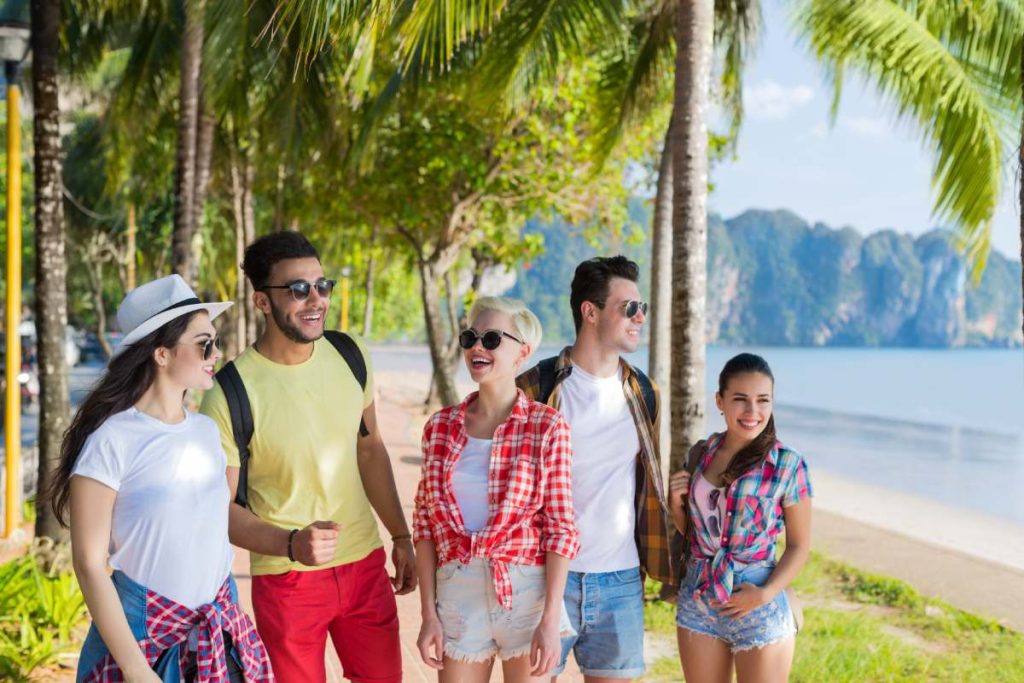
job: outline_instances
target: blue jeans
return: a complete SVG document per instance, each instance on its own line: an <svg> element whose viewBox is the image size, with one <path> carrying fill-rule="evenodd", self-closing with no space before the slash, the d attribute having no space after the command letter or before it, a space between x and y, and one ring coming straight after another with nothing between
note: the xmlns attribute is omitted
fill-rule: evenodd
<svg viewBox="0 0 1024 683"><path fill-rule="evenodd" d="M129 578L122 571L114 571L112 577L113 582L133 635L137 641L146 639L148 635L146 628L146 588ZM93 623L89 629L79 658L76 681L82 681L109 651ZM186 679L180 670L178 645L165 651L154 665L154 670L165 683L180 683ZM231 601L238 603L237 588L233 578L230 578ZM241 662L233 644L229 649L228 653L235 663ZM229 669L237 668L229 661Z"/></svg>
<svg viewBox="0 0 1024 683"><path fill-rule="evenodd" d="M643 588L638 567L619 571L595 573L569 572L564 599L570 622L577 635L562 638L562 655L559 665L551 674L562 674L570 651L574 653L579 668L585 675L614 678L636 678L645 672L643 653L644 633Z"/></svg>
<svg viewBox="0 0 1024 683"><path fill-rule="evenodd" d="M680 590L677 606L677 626L718 639L726 643L733 653L766 646L793 636L796 630L791 608L784 592L780 592L772 601L758 607L742 617L737 619L721 615L711 602L714 598L713 592L708 590L695 599L693 594L700 580L706 560L692 559L687 566L687 575ZM769 580L775 565L769 560L735 568L733 585L738 586L744 583L762 586Z"/></svg>

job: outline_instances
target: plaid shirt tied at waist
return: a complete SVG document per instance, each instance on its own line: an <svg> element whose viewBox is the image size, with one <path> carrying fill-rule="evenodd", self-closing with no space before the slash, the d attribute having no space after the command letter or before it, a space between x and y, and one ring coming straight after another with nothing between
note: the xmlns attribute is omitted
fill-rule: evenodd
<svg viewBox="0 0 1024 683"><path fill-rule="evenodd" d="M648 414L637 375L638 371L627 362L620 359L624 394L635 423L640 444L640 450L637 460L637 487L635 501L636 523L635 536L642 572L669 586L678 586L678 579L674 575L670 562L669 539L667 528L668 510L661 470L658 440L661 408L660 396L657 386L651 382L655 392L655 415ZM547 405L557 410L561 407L560 384L571 374L573 366L568 346L561 351L555 365L555 385L547 400ZM516 378L518 385L530 398L537 398L540 393L541 380L539 369L535 367Z"/></svg>
<svg viewBox="0 0 1024 683"><path fill-rule="evenodd" d="M545 405L528 399L520 390L517 399L508 418L493 433L487 484L488 520L486 528L476 532L467 531L452 488L452 472L469 438L465 430L465 414L468 405L477 399L477 393L470 394L463 402L435 413L425 425L422 442L423 461L422 474L415 499L414 542L429 540L435 544L439 566L454 561L466 564L476 557L489 560L498 601L505 610L512 608L512 589L507 564L544 565L548 551L573 559L580 550L572 503L570 430L561 415Z"/></svg>
<svg viewBox="0 0 1024 683"><path fill-rule="evenodd" d="M152 667L166 650L177 647L180 670L185 671L188 654L187 641L194 628L197 632L198 646L196 654L196 683L228 683L229 677L226 661L227 653L223 637L224 630L230 635L240 658L246 681L250 683L271 683L275 681L268 654L251 621L238 604L231 600L230 576L219 590L213 602L202 605L193 610L150 590L146 589L146 629L148 637L137 642L148 662ZM111 655L107 654L83 680L87 683L123 682L125 677Z"/></svg>
<svg viewBox="0 0 1024 683"><path fill-rule="evenodd" d="M724 437L722 433L709 436L704 452L691 479L691 493L688 497L688 513L693 521L693 533L691 537L691 557L705 560L701 580L694 594L695 599L710 589L718 601L726 602L732 594L735 565L775 559L777 538L784 528L784 508L789 507L813 495L806 462L798 453L777 442L761 465L753 468L732 482L726 490L726 520L723 524L720 545L713 543L710 531L692 495L693 484L709 465Z"/></svg>

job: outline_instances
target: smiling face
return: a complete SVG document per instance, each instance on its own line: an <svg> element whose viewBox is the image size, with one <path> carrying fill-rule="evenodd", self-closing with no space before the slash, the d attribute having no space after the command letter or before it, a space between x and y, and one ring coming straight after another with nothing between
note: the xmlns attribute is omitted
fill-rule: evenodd
<svg viewBox="0 0 1024 683"><path fill-rule="evenodd" d="M584 302L584 316L592 315L597 325L597 338L602 345L620 354L635 352L640 345L642 328L646 320L646 314L639 310L632 318L626 318L625 309L629 301L641 301L640 291L636 283L628 279L615 277L609 281L609 292L603 310L590 302Z"/></svg>
<svg viewBox="0 0 1024 683"><path fill-rule="evenodd" d="M207 313L203 311L194 315L185 331L174 346L170 350L158 349L158 353L165 353L166 371L169 378L177 384L191 390L207 390L213 387L214 380L214 367L221 354L215 345L211 350L210 357L203 359L203 349L208 341L216 338L216 331Z"/></svg>
<svg viewBox="0 0 1024 683"><path fill-rule="evenodd" d="M724 392L716 392L716 404L719 410L723 412L727 430L745 442L755 439L766 427L773 410L773 382L770 377L759 372L746 372L733 375L727 382Z"/></svg>
<svg viewBox="0 0 1024 683"><path fill-rule="evenodd" d="M326 314L330 304L330 298L321 298L315 287L311 287L307 298L301 301L296 300L291 291L284 289L264 289L257 293L257 306L267 315L268 323L276 326L284 336L294 342L304 344L311 343L323 335ZM272 266L267 284L271 286L282 286L303 280L312 284L325 275L318 259L310 257L282 260Z"/></svg>
<svg viewBox="0 0 1024 683"><path fill-rule="evenodd" d="M470 328L480 336L490 329L504 333L497 348L490 350L483 347L482 339L478 339L472 348L463 350L466 365L474 382L480 385L491 382L514 381L519 368L529 356L531 350L528 344L520 343L506 335L522 339L514 325L511 316L500 311L486 310L476 315L471 322Z"/></svg>

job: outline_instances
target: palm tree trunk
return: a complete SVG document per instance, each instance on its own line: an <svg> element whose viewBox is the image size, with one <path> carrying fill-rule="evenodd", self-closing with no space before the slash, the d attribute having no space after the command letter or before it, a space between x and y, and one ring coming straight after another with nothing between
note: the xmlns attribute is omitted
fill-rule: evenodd
<svg viewBox="0 0 1024 683"><path fill-rule="evenodd" d="M1024 294L1024 179L1020 183L1019 197L1020 209L1019 215L1020 217L1021 263L1022 267L1021 274L1021 282L1022 294ZM1019 174L1018 178L1023 178L1020 174L1024 174L1024 115L1022 115L1020 145L1018 149ZM1020 57L1021 61L1021 89L1022 101L1024 101L1024 49L1022 49ZM1024 296L1022 296L1022 333L1024 333Z"/></svg>
<svg viewBox="0 0 1024 683"><path fill-rule="evenodd" d="M60 117L58 95L58 61L61 0L31 0L31 38L34 117L35 219L36 260L35 269L36 315L40 384L40 402L38 456L38 490L48 489L53 469L58 461L62 437L69 425L69 390L64 341L67 319L66 260L62 197ZM48 504L38 502L35 532L37 536L65 540L68 533L58 524Z"/></svg>
<svg viewBox="0 0 1024 683"><path fill-rule="evenodd" d="M676 42L677 46L674 107L674 124L672 128L673 184L672 326L671 409L671 471L683 469L689 446L703 435L705 400L705 345L708 159L707 120L709 113L709 89L713 44L714 0L680 0L677 6Z"/></svg>
<svg viewBox="0 0 1024 683"><path fill-rule="evenodd" d="M201 228L205 201L210 178L216 119L210 112L206 99L202 92L202 82L200 74L199 83L198 123L196 145L196 167L195 186L193 196L193 214L191 228L193 232L197 231Z"/></svg>
<svg viewBox="0 0 1024 683"><path fill-rule="evenodd" d="M174 224L172 240L172 269L191 283L195 280L191 241L194 230L198 123L200 93L201 87L200 78L203 38L203 21L205 0L185 0L185 24L182 42L181 73L180 77L178 134L175 179L175 195Z"/></svg>
<svg viewBox="0 0 1024 683"><path fill-rule="evenodd" d="M365 340L371 335L374 303L374 293L376 262L376 245L379 229L375 223L372 228L370 239L367 267L365 281L365 289L366 295L362 325L362 335Z"/></svg>
<svg viewBox="0 0 1024 683"><path fill-rule="evenodd" d="M243 205L243 171L240 166L237 152L232 148L230 155L230 174L233 215L235 223L235 263L240 264L244 258L245 240L245 221ZM232 356L236 356L247 346L247 308L244 304L246 289L246 277L240 270L237 274L235 293L236 308L235 345Z"/></svg>
<svg viewBox="0 0 1024 683"><path fill-rule="evenodd" d="M445 325L442 319L441 301L439 283L444 279L444 274L438 271L435 264L422 259L419 264L421 291L428 344L431 356L433 372L433 383L437 399L443 405L451 405L459 401L455 385L453 368L451 368L445 336Z"/></svg>
<svg viewBox="0 0 1024 683"><path fill-rule="evenodd" d="M670 377L672 282L672 203L673 181L672 152L672 125L670 121L664 140L657 184L653 218L651 291L652 315L650 345L649 375L661 389L662 402L659 440L662 460L663 476L667 476L671 450L669 427L672 421L664 416L670 415L671 405Z"/></svg>
<svg viewBox="0 0 1024 683"><path fill-rule="evenodd" d="M244 173L242 203L244 222L244 242L246 246L254 242L256 233L253 194L253 188L255 171L251 150L248 146L242 149L242 157ZM243 278L245 287L244 303L246 322L246 341L244 345L251 345L255 343L260 332L260 328L253 297L254 291L252 284L247 278Z"/></svg>

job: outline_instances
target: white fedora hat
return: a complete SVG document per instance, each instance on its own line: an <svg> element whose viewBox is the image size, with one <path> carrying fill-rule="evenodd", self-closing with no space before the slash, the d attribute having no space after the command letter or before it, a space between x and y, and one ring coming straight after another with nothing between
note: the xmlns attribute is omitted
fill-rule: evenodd
<svg viewBox="0 0 1024 683"><path fill-rule="evenodd" d="M117 318L120 329L125 335L114 353L115 356L129 346L145 337L173 319L198 310L206 310L212 320L231 306L233 302L202 303L182 277L175 274L149 282L138 287L127 294L118 309Z"/></svg>

